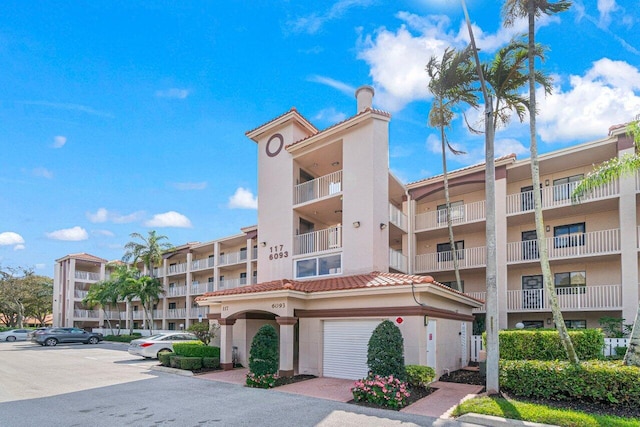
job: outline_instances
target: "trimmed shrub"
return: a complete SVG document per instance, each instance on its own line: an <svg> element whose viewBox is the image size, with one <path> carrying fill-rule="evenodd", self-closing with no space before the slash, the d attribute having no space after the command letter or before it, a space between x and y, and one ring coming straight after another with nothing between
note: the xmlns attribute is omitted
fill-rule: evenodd
<svg viewBox="0 0 640 427"><path fill-rule="evenodd" d="M406 373L404 361L404 355L403 338L400 330L394 323L388 320L384 320L374 330L368 344L368 351L367 364L369 368L370 374L385 377L394 377L404 381L406 378Z"/></svg>
<svg viewBox="0 0 640 427"><path fill-rule="evenodd" d="M573 365L566 361L506 360L500 360L500 384L501 388L517 396L550 398L556 400L582 400L603 403L637 407L640 403L640 368L636 367L623 365L621 361L599 361L595 360L582 362L577 365Z"/></svg>
<svg viewBox="0 0 640 427"><path fill-rule="evenodd" d="M432 382L435 377L435 372L433 368L427 366L417 365L407 365L406 367L407 381L411 386L416 387L428 387L428 384Z"/></svg>
<svg viewBox="0 0 640 427"><path fill-rule="evenodd" d="M132 335L108 335L104 336L104 340L106 341L117 342L122 342L129 343L133 340L141 338L141 336L139 333L135 333Z"/></svg>
<svg viewBox="0 0 640 427"><path fill-rule="evenodd" d="M169 367L170 365L170 357L174 354L170 352L162 352L158 354L158 358L161 365L164 366Z"/></svg>
<svg viewBox="0 0 640 427"><path fill-rule="evenodd" d="M367 402L386 407L398 410L406 406L408 397L411 397L406 383L392 376L384 377L370 374L368 377L362 380L357 380L351 390L355 401L362 402Z"/></svg>
<svg viewBox="0 0 640 427"><path fill-rule="evenodd" d="M266 324L260 328L254 337L251 346L249 360L249 370L256 375L277 374L279 365L279 345L277 332L272 325Z"/></svg>
<svg viewBox="0 0 640 427"><path fill-rule="evenodd" d="M203 357L202 360L202 364L203 368L215 369L220 367L220 358L218 357Z"/></svg>
<svg viewBox="0 0 640 427"><path fill-rule="evenodd" d="M175 353L180 356L193 357L220 357L220 347L211 347L206 345L200 341L189 341L182 343L174 343L173 348Z"/></svg>
<svg viewBox="0 0 640 427"><path fill-rule="evenodd" d="M202 368L202 357L189 357L179 356L179 368L185 370L197 370Z"/></svg>
<svg viewBox="0 0 640 427"><path fill-rule="evenodd" d="M274 388L279 378L278 374L271 374L257 375L251 372L249 372L246 377L246 385L250 387L259 388Z"/></svg>
<svg viewBox="0 0 640 427"><path fill-rule="evenodd" d="M500 358L504 360L567 360L567 356L558 333L555 329L537 329L535 330L504 330L499 332ZM585 329L583 330L569 330L569 334L579 359L584 360L598 359L602 357L602 349L604 345L604 336L600 329Z"/></svg>
<svg viewBox="0 0 640 427"><path fill-rule="evenodd" d="M180 368L180 360L182 357L183 356L179 356L172 353L169 353L170 357L169 358L169 363L170 367L175 368Z"/></svg>

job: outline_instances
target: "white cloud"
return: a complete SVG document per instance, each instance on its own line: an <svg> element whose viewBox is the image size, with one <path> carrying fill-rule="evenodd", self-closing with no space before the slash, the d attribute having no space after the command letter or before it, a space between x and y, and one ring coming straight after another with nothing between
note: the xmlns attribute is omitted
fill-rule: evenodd
<svg viewBox="0 0 640 427"><path fill-rule="evenodd" d="M40 168L35 168L32 170L32 174L37 177L42 177L48 179L52 179L53 177L53 172L52 172L47 169L43 167L38 167Z"/></svg>
<svg viewBox="0 0 640 427"><path fill-rule="evenodd" d="M109 211L105 208L99 208L95 213L87 212L86 215L87 219L93 223L104 223L110 221L114 223L130 223L138 220L142 218L143 212L139 211L126 215L122 215L116 212Z"/></svg>
<svg viewBox="0 0 640 427"><path fill-rule="evenodd" d="M206 180L202 182L190 182L174 183L171 185L175 188L179 190L185 191L192 190L202 190L206 189L207 185L207 184Z"/></svg>
<svg viewBox="0 0 640 427"><path fill-rule="evenodd" d="M355 87L351 86L347 84L325 76L315 75L311 75L307 80L311 82L319 83L333 88L347 95L351 96L355 96Z"/></svg>
<svg viewBox="0 0 640 427"><path fill-rule="evenodd" d="M24 239L20 234L13 232L4 232L0 233L0 246L14 246L13 250L21 250L25 249L25 243Z"/></svg>
<svg viewBox="0 0 640 427"><path fill-rule="evenodd" d="M44 101L21 101L20 104L27 105L32 105L64 110L81 112L86 114L110 118L114 117L111 113L99 111L87 106L76 104L56 103Z"/></svg>
<svg viewBox="0 0 640 427"><path fill-rule="evenodd" d="M64 136L59 135L54 137L53 147L55 148L59 148L63 147L66 143L67 142L67 138Z"/></svg>
<svg viewBox="0 0 640 427"><path fill-rule="evenodd" d="M47 233L45 233L47 237L54 240L73 241L82 241L88 239L88 235L87 231L83 228L79 226L75 226L75 227L67 229L62 229Z"/></svg>
<svg viewBox="0 0 640 427"><path fill-rule="evenodd" d="M185 216L177 212L173 211L168 212L154 215L153 218L145 222L144 225L148 227L169 227L188 228L192 227L191 221Z"/></svg>
<svg viewBox="0 0 640 427"><path fill-rule="evenodd" d="M180 99L186 99L190 93L190 91L186 89L171 88L164 90L157 90L155 94L158 98Z"/></svg>
<svg viewBox="0 0 640 427"><path fill-rule="evenodd" d="M611 13L617 11L618 7L615 0L597 0L597 8L600 15L599 20L600 25L607 28L611 21Z"/></svg>
<svg viewBox="0 0 640 427"><path fill-rule="evenodd" d="M640 70L623 61L613 61L607 58L602 58L594 63L584 76L570 75L569 80L569 88L565 91L559 86L554 87L553 95L545 97L540 90L537 97L539 114L537 123L540 136L545 142L562 141L569 141L577 139L591 139L605 135L611 125L631 121L640 110Z"/></svg>
<svg viewBox="0 0 640 427"><path fill-rule="evenodd" d="M228 207L231 209L257 209L258 205L257 197L254 196L251 191L240 186L233 195L229 199Z"/></svg>
<svg viewBox="0 0 640 427"><path fill-rule="evenodd" d="M328 122L333 123L337 123L342 121L346 119L346 114L338 111L333 107L323 109L317 113L314 117L314 119Z"/></svg>
<svg viewBox="0 0 640 427"><path fill-rule="evenodd" d="M112 237L116 235L112 232L108 230L100 229L96 229L98 230L92 230L92 234L98 235L101 236Z"/></svg>
<svg viewBox="0 0 640 427"><path fill-rule="evenodd" d="M338 19L344 15L349 9L356 7L365 7L375 2L375 0L340 0L332 5L330 9L323 13L314 13L304 17L300 17L287 23L287 32L315 34L320 31L323 25L331 20Z"/></svg>

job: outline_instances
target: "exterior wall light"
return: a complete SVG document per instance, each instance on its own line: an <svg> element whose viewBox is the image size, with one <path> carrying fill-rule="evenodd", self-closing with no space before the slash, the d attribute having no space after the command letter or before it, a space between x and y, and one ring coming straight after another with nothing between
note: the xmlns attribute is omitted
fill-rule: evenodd
<svg viewBox="0 0 640 427"><path fill-rule="evenodd" d="M262 247L266 247L266 243L267 244L264 240L263 242L260 242L260 244Z"/></svg>
<svg viewBox="0 0 640 427"><path fill-rule="evenodd" d="M359 228L360 226L360 221L356 221L354 222L353 223L353 227L355 228Z"/></svg>
<svg viewBox="0 0 640 427"><path fill-rule="evenodd" d="M380 229L383 230L387 227L387 224L385 223L380 223Z"/></svg>

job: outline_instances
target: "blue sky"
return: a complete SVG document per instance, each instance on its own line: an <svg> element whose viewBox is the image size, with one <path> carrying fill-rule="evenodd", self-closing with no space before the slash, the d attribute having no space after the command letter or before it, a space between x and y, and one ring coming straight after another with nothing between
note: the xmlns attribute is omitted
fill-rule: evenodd
<svg viewBox="0 0 640 427"><path fill-rule="evenodd" d="M70 253L85 252L108 259L120 259L130 233L155 229L176 245L192 241L206 241L241 232L239 228L257 223L256 145L243 134L294 106L320 129L355 114L354 89L363 84L375 86L374 106L392 113L390 129L390 168L403 182L410 182L441 172L436 131L425 126L431 100L425 66L432 55L440 56L447 46L464 47L468 39L459 2L442 0L337 0L318 2L264 0L215 2L195 1L137 1L79 2L7 1L0 4L0 266L33 267L39 274L52 275L54 260ZM610 125L627 122L640 112L640 0L575 0L572 9L558 17L540 19L536 38L550 47L543 69L554 76L554 95L540 98L539 135L541 152L605 137ZM466 0L483 60L489 58L512 37L527 31L525 22L504 30L500 17L501 0ZM452 143L469 154L449 159L450 170L483 161L483 137L469 134L459 116L449 134ZM515 121L497 133L496 155L516 153L519 159L528 157L528 126ZM467 115L472 122L479 114L470 110Z"/></svg>

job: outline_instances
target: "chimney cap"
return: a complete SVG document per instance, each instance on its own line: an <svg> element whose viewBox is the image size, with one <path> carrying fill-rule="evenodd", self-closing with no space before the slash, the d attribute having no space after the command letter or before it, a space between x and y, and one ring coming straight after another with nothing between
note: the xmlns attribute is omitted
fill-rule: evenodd
<svg viewBox="0 0 640 427"><path fill-rule="evenodd" d="M360 91L365 90L369 91L373 97L375 94L375 92L373 87L369 85L363 85L356 89L355 93L355 97L357 98Z"/></svg>

